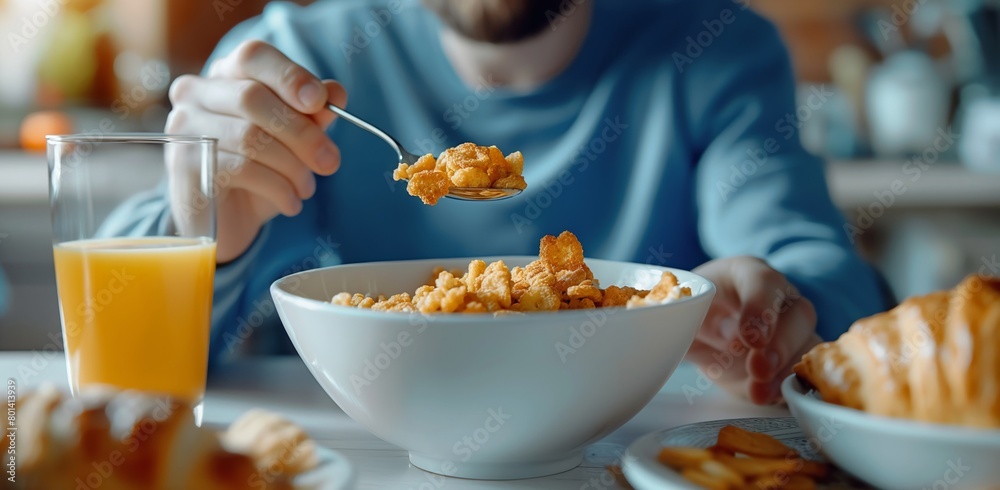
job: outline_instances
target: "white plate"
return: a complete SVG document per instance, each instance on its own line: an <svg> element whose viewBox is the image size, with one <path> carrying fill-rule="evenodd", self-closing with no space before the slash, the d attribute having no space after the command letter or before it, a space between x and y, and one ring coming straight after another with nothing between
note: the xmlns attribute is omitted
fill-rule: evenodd
<svg viewBox="0 0 1000 490"><path fill-rule="evenodd" d="M296 477L293 481L295 490L349 490L354 488L354 471L352 465L342 454L324 447L317 447L317 455L319 459L319 465L312 470Z"/></svg>
<svg viewBox="0 0 1000 490"><path fill-rule="evenodd" d="M807 390L793 374L782 383L782 394L803 430L816 442L825 456L842 469L875 486L888 489L943 488L954 490L965 488L996 488L1000 480L1000 430L977 429L919 422L873 415L864 412L825 402L812 390Z"/></svg>
<svg viewBox="0 0 1000 490"><path fill-rule="evenodd" d="M673 489L696 490L700 489L657 460L661 447L668 446L699 447L706 448L715 444L720 429L729 424L748 430L770 435L796 451L806 459L823 460L816 452L792 416L780 418L750 418L710 421L687 425L649 434L635 441L627 450L623 459L622 468L627 481L637 490L650 490ZM863 489L867 487L851 480L839 472L835 472L818 488L835 488L842 489L859 488Z"/></svg>

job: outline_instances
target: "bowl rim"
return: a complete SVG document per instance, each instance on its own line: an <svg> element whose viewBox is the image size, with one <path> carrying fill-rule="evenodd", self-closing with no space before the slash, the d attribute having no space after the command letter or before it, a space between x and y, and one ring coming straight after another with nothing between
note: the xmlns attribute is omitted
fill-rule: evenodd
<svg viewBox="0 0 1000 490"><path fill-rule="evenodd" d="M349 269L369 267L373 265L388 266L395 264L409 264L421 262L440 262L456 260L483 260L487 262L498 260L536 260L538 256L520 255L504 255L500 256L480 256L365 262L342 264L301 271L284 276L272 282L269 288L272 297L276 299L280 296L283 300L305 309L315 311L326 311L353 317L386 320L405 320L419 317L421 322L451 324L455 323L468 324L523 323L526 317L532 319L553 318L556 314L562 319L577 319L583 321L598 315L594 311L612 315L618 312L654 312L692 302L698 302L712 299L716 291L716 287L712 281L696 273L681 269L640 263L589 258L585 258L586 262L639 266L661 271L679 272L685 275L690 275L704 282L706 287L689 297L666 303L631 309L623 307L613 307L594 309L550 311L534 312L524 315L454 314L408 312L410 313L373 311L366 309L352 308L298 295L282 289L281 284L295 277L337 269Z"/></svg>
<svg viewBox="0 0 1000 490"><path fill-rule="evenodd" d="M809 394L816 393L814 389L807 390L796 374L792 374L783 380L781 387L782 394L789 406L797 405L810 412L826 411L825 416L836 418L846 424L877 427L877 431L889 434L910 437L953 439L968 443L987 443L1000 446L1000 429L994 429L935 423L878 415L824 401Z"/></svg>

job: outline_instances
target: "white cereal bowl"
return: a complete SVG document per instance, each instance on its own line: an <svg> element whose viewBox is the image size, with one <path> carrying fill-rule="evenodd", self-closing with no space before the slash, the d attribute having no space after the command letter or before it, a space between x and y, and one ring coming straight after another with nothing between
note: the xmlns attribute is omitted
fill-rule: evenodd
<svg viewBox="0 0 1000 490"><path fill-rule="evenodd" d="M580 464L584 447L620 427L648 403L682 360L706 314L716 289L710 281L690 272L640 264L589 259L587 263L603 286L614 284L648 288L655 284L664 270L672 272L695 294L673 303L642 308L548 312L521 315L421 314L375 312L328 304L330 297L343 291L377 294L412 292L427 279L435 266L464 269L471 259L438 259L343 265L292 274L273 283L270 289L281 319L301 358L328 395L351 417L379 437L408 451L411 463L429 472L472 479L512 479L537 477L566 471ZM530 263L532 256L483 258L488 261L502 259L510 267Z"/></svg>
<svg viewBox="0 0 1000 490"><path fill-rule="evenodd" d="M928 423L878 416L823 401L815 391L807 389L793 374L782 382L782 393L793 415L809 438L810 446L816 447L830 461L845 471L875 487L887 489L976 489L995 488L1000 481L1000 430L979 429Z"/></svg>

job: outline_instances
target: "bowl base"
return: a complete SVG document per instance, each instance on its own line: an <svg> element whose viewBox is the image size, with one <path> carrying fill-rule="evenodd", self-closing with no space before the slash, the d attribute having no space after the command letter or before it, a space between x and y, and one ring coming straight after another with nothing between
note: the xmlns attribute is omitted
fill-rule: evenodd
<svg viewBox="0 0 1000 490"><path fill-rule="evenodd" d="M556 474L568 471L580 465L583 458L583 450L573 452L563 456L543 461L506 463L468 462L459 462L417 454L409 452L409 460L413 465L425 471L451 477L482 480L508 480L534 478Z"/></svg>

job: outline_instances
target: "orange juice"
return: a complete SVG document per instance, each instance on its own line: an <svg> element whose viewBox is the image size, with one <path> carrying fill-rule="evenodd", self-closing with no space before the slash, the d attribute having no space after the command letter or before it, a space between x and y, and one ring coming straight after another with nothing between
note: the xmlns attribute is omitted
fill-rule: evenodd
<svg viewBox="0 0 1000 490"><path fill-rule="evenodd" d="M60 243L54 247L55 268L70 382L74 391L88 385L108 385L169 395L195 403L200 402L205 388L216 247L214 241L201 238L142 237L85 240Z"/></svg>

